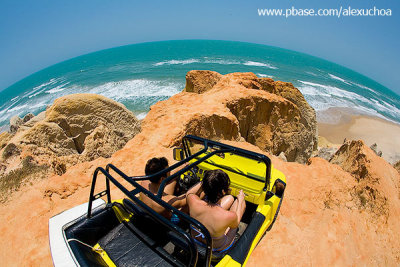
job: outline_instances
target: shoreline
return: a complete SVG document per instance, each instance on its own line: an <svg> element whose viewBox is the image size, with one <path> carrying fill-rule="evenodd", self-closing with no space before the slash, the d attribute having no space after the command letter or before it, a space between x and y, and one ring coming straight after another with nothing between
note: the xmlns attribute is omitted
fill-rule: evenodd
<svg viewBox="0 0 400 267"><path fill-rule="evenodd" d="M339 121L335 123L328 123L324 121L318 121L318 135L325 138L329 142L336 145L339 145L343 143L344 139L351 140L363 140L366 145L370 146L376 143L377 145L377 151L382 151L382 156L388 163L393 164L400 160L400 125L385 119L380 118L375 116L371 116L362 114L352 114L348 112L352 109L349 109L334 108L328 112L337 113L340 117Z"/></svg>
<svg viewBox="0 0 400 267"><path fill-rule="evenodd" d="M334 107L323 111L317 112L317 125L319 140L318 146L321 147L327 146L339 148L345 139L350 140L363 140L368 147L376 143L377 145L377 151L382 151L382 157L392 165L398 161L400 161L400 135L398 134L400 131L400 124L394 122L388 119L366 114L352 108ZM0 134L9 130L9 125L4 125L0 127Z"/></svg>
<svg viewBox="0 0 400 267"><path fill-rule="evenodd" d="M374 144L377 144L377 151L382 151L382 157L392 165L400 160L400 133L400 124L389 120L389 119L363 113L358 110L346 107L333 107L326 110L317 112L317 125L319 141L318 147L332 147L339 148L343 143L345 139L350 140L363 140L365 144L369 147ZM9 124L0 126L0 134L9 131Z"/></svg>

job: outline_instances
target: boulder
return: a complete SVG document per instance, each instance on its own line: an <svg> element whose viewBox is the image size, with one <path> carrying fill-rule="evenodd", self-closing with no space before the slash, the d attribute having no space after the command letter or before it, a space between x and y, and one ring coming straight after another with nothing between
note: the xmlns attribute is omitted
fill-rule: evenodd
<svg viewBox="0 0 400 267"><path fill-rule="evenodd" d="M287 159L284 153L285 152L281 152L278 156L278 158L285 162L287 162Z"/></svg>
<svg viewBox="0 0 400 267"><path fill-rule="evenodd" d="M222 76L222 75L214 71L202 70L191 70L193 71L189 71L186 75L186 85L184 91L188 92L192 92L200 94L205 92L209 90L219 81Z"/></svg>
<svg viewBox="0 0 400 267"><path fill-rule="evenodd" d="M5 160L13 156L19 155L21 151L14 143L8 143L3 150L2 154L2 158Z"/></svg>
<svg viewBox="0 0 400 267"><path fill-rule="evenodd" d="M0 134L0 150L4 148L7 144L10 139L11 139L12 135L8 132L3 132L1 133Z"/></svg>
<svg viewBox="0 0 400 267"><path fill-rule="evenodd" d="M32 119L34 116L35 115L31 113L27 113L29 114L26 114L22 120L23 120L23 123L25 123Z"/></svg>
<svg viewBox="0 0 400 267"><path fill-rule="evenodd" d="M322 147L324 148L319 148L318 151L315 156L318 157L320 157L328 161L330 160L333 155L334 155L337 150L336 148L332 147Z"/></svg>
<svg viewBox="0 0 400 267"><path fill-rule="evenodd" d="M15 134L20 126L21 125L23 124L23 120L18 116L16 115L17 116L13 116L10 120L10 128L9 130L11 134Z"/></svg>
<svg viewBox="0 0 400 267"><path fill-rule="evenodd" d="M22 159L28 156L33 158L41 166L47 166L36 170L48 173L48 167L56 174L61 175L71 166L80 162L89 161L99 157L107 158L122 147L141 130L140 123L131 111L127 110L125 106L103 96L91 94L78 94L61 97L55 100L53 105L49 106L47 110L35 116L29 115L24 117L26 122L22 124L23 120L17 117L12 118L14 133L1 133L0 142L2 156L0 160L5 168L1 171L2 175L8 173L13 170L20 164ZM1 176L0 180L5 177Z"/></svg>
<svg viewBox="0 0 400 267"><path fill-rule="evenodd" d="M394 163L393 167L400 173L400 161L396 161L398 162Z"/></svg>
<svg viewBox="0 0 400 267"><path fill-rule="evenodd" d="M21 145L28 145L32 148L39 147L47 149L57 156L67 156L73 154L79 154L83 158L80 160L90 160L97 156L109 157L113 153L121 148L129 140L140 131L140 124L138 120L131 111L127 110L125 106L103 96L91 94L75 94L56 99L53 105L46 110L45 116L44 120L38 122L24 133L20 139Z"/></svg>
<svg viewBox="0 0 400 267"><path fill-rule="evenodd" d="M372 144L370 147L374 152L375 154L381 157L382 155L382 151L378 150L378 147L376 143Z"/></svg>
<svg viewBox="0 0 400 267"><path fill-rule="evenodd" d="M361 140L346 141L331 158L330 162L338 165L344 170L352 175L356 179L357 183L352 192L353 196L358 200L358 207L374 213L377 217L387 221L391 209L390 204L394 202L399 203L399 198L400 176L396 169L379 156Z"/></svg>
<svg viewBox="0 0 400 267"><path fill-rule="evenodd" d="M195 92L204 96L194 97L193 102L197 98L203 98L204 104L216 98L228 108L231 114L235 115L239 128L240 138L276 155L284 152L288 161L294 161L305 163L317 146L317 140L316 115L314 110L306 101L301 93L290 83L276 82L269 78L259 78L253 73L232 73L223 76L215 72L205 71L189 71L187 77L185 92ZM205 126L205 131L212 131L216 130ZM234 134L226 139L238 139ZM224 124L216 127L223 127ZM198 106L195 111L199 111Z"/></svg>

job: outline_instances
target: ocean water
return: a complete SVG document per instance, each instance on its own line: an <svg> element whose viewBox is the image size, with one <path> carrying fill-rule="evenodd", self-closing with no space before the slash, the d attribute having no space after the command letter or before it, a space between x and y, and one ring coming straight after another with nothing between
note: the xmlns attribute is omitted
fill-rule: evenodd
<svg viewBox="0 0 400 267"><path fill-rule="evenodd" d="M185 75L190 69L211 70L224 74L235 72L253 72L260 77L267 77L293 83L303 94L308 102L316 109L319 120L330 120L322 115L328 109L334 107L350 108L356 113L377 116L400 124L400 97L382 85L358 73L328 61L293 51L262 45L238 42L197 40L185 40L144 43L108 49L74 58L49 67L31 75L0 92L0 125L4 129L8 124L11 117L15 115L23 116L30 112L36 115L52 103L55 99L64 95L83 92L100 94L122 103L140 118L144 118L152 105L182 91L185 85Z"/></svg>

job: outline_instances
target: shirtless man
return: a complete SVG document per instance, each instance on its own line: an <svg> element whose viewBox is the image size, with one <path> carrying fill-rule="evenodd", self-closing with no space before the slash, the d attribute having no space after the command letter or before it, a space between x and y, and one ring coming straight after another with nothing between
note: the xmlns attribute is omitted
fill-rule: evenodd
<svg viewBox="0 0 400 267"><path fill-rule="evenodd" d="M181 208L186 205L186 199L185 194L178 196L173 195L176 184L176 179L166 185L163 192L162 199L169 204L177 209ZM153 158L148 161L145 168L145 174L150 175L158 172L168 167L168 160L164 157L159 158ZM169 172L163 176L154 177L149 180L142 181L141 185L155 195L157 194L159 188L162 181L169 176ZM142 192L140 194L140 199L147 205L160 214L167 218L171 218L171 212L167 211L163 207L152 200Z"/></svg>
<svg viewBox="0 0 400 267"><path fill-rule="evenodd" d="M204 225L208 230L213 240L213 251L221 252L230 248L233 243L237 230L239 224L246 208L243 191L241 189L236 200L229 194L229 190L230 180L227 174L221 170L207 171L202 181L196 185L186 193L190 216L196 219ZM195 228L192 228L192 235L199 241L205 243L204 235Z"/></svg>

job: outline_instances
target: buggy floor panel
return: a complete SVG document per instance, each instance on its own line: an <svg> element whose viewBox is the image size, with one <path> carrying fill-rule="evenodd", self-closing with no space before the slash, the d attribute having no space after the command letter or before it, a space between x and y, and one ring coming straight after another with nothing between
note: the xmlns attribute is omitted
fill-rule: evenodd
<svg viewBox="0 0 400 267"><path fill-rule="evenodd" d="M174 266L168 261L172 260L166 251L161 248L158 244L144 235L131 223L121 223L100 240L99 244L107 253L116 266L155 266L159 267L170 266Z"/></svg>

